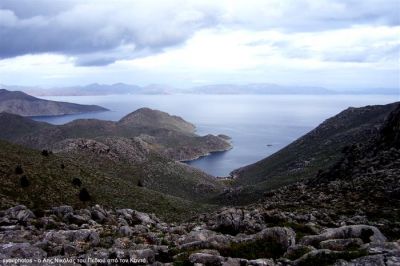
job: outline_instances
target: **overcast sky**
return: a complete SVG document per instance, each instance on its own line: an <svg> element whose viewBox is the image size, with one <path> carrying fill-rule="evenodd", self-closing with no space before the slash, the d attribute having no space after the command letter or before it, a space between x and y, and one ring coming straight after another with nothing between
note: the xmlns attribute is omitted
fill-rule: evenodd
<svg viewBox="0 0 400 266"><path fill-rule="evenodd" d="M318 86L341 89L388 87L399 87L400 19L400 0L252 0L236 1L232 0L166 1L122 1L94 0L90 1L18 0L0 0L0 83L20 85L65 86L97 82L110 84L120 82L142 85L157 83L186 87L216 83L253 83L266 82L287 85Z"/></svg>

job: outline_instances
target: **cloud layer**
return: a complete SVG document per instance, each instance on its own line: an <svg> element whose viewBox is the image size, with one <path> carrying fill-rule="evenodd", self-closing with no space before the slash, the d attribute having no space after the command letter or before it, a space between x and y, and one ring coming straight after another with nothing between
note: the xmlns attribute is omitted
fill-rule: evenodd
<svg viewBox="0 0 400 266"><path fill-rule="evenodd" d="M361 0L323 0L313 1L309 0L229 1L185 1L181 0L165 1L107 1L103 0L79 1L62 1L40 0L34 2L23 0L18 1L4 0L0 2L0 60L30 54L58 54L71 57L76 65L91 66L107 65L116 61L144 57L162 52L167 48L178 47L194 36L198 32L205 29L218 29L258 31L273 30L288 34L322 32L337 29L345 29L362 25L393 27L400 24L399 1L395 0ZM348 54L338 48L334 54L323 55L323 60L354 61L369 61L371 56L366 56L367 52L361 50L357 53ZM290 56L297 57L314 51L300 49L293 39L289 42L282 42L280 48ZM381 50L398 52L398 45L392 43L386 47L377 47L373 54L379 55Z"/></svg>

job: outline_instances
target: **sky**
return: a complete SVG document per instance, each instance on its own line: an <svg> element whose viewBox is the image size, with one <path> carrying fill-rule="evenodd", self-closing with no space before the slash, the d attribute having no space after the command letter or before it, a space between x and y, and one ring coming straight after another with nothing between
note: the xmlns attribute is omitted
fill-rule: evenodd
<svg viewBox="0 0 400 266"><path fill-rule="evenodd" d="M146 0L90 0L86 1L62 0L0 0L0 84L53 87L83 85L95 82L109 84L121 82L140 85L157 84L167 84L178 87L189 87L220 83L226 84L271 83L286 85L316 86L342 90L372 88L398 88L400 83L400 0L201 0L197 1L171 0L158 1Z"/></svg>

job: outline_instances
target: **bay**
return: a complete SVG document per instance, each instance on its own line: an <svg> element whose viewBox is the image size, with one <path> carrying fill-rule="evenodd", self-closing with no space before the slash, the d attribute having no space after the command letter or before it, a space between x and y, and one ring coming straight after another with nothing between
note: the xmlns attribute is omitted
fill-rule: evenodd
<svg viewBox="0 0 400 266"><path fill-rule="evenodd" d="M85 104L96 104L107 108L112 111L50 117L34 117L38 121L43 121L54 124L63 124L76 119L92 118L116 121L131 112L144 106L177 115L196 125L198 134L224 134L231 137L233 148L229 151L215 153L186 163L215 176L227 176L234 169L253 163L274 153L317 126L326 119L349 107L359 107L367 105L386 104L400 100L398 95L259 95L199 95L184 94L180 95L118 95L96 96L64 96L42 97L47 99Z"/></svg>

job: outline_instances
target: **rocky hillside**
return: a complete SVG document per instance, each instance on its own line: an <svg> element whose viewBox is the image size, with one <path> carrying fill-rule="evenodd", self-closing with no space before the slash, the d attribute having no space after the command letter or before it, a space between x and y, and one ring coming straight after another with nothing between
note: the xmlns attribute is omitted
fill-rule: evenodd
<svg viewBox="0 0 400 266"><path fill-rule="evenodd" d="M181 219L213 207L203 203L210 197L223 191L223 186L214 179L202 172L154 153L142 141L121 138L117 139L111 139L105 138L100 141L86 139L66 140L62 150L58 150L57 155L47 151L32 150L0 140L0 175L1 179L0 194L0 206L3 208L11 206L16 202L26 205L34 210L46 208L59 204L67 204L77 207L99 203L108 206L134 208L142 211L153 212L166 219Z"/></svg>
<svg viewBox="0 0 400 266"><path fill-rule="evenodd" d="M256 195L261 195L265 191L298 181L314 177L320 169L324 169L331 166L341 158L343 148L349 145L360 142L365 142L376 136L385 119L391 111L393 111L400 103L392 103L394 104L370 106L358 108L349 108L335 116L328 119L316 128L304 136L295 141L276 153L256 163L236 170L231 173L235 178L233 185L240 188L242 190L244 202L251 202L257 199Z"/></svg>
<svg viewBox="0 0 400 266"><path fill-rule="evenodd" d="M151 153L151 146L140 138L135 139L99 137L91 140L83 139L64 140L58 147L57 154L40 153L0 141L0 174L4 180L0 189L3 209L0 213L0 259L6 259L11 263L59 263L110 264L137 263L155 265L274 265L286 266L319 265L351 266L358 265L400 265L400 105L390 105L391 110L379 127L371 131L368 139L345 146L334 162L323 168L313 177L264 193L262 201L247 206L216 209L198 207L197 212L203 209L204 213L191 218L188 206L195 207L194 203L181 198L171 197L146 187L146 181L133 186L128 176L122 176L123 168L112 177L110 173L127 160L136 164L160 155ZM146 208L150 211L155 210L165 218L168 212L187 213L184 222L168 222L156 215L143 212ZM142 211L119 206L136 200ZM160 161L160 165L168 165L169 169L174 169L173 161ZM236 197L233 192L226 190L225 197ZM43 199L53 194L54 200L50 202ZM347 122L336 127L342 130ZM172 181L173 185L178 186L180 181ZM28 261L16 261L11 259L25 259ZM204 185L212 181L204 179ZM79 175L79 182L73 178ZM146 168L140 165L137 170Z"/></svg>
<svg viewBox="0 0 400 266"><path fill-rule="evenodd" d="M52 101L41 99L34 97L22 92L18 91L9 91L4 89L0 89L0 113L3 112L25 116L49 116L58 115L75 114L88 112L92 112L107 111L108 109L95 105L85 105L63 102Z"/></svg>
<svg viewBox="0 0 400 266"><path fill-rule="evenodd" d="M400 265L400 226L399 222L400 206L399 188L400 184L400 105L389 116L380 130L369 141L346 147L342 156L335 164L321 172L315 177L265 194L263 203L241 207L224 208L212 213L205 213L183 223L166 223L153 215L126 208L105 208L98 205L77 209L65 205L45 210L32 211L23 205L17 205L0 212L0 259L27 259L26 263L42 261L50 263L60 263L67 258L69 263L84 263L90 265L120 263L138 263L156 265L268 265L272 266L315 265L322 266L329 265L342 266L365 265Z"/></svg>
<svg viewBox="0 0 400 266"><path fill-rule="evenodd" d="M100 137L95 139L68 139L57 144L59 146L54 151L58 155L74 159L108 175L114 177L122 178L139 185L139 186L191 201L204 201L211 196L220 194L225 187L214 178L197 169L191 167L185 164L168 159L152 151L150 146L139 138L129 139L121 137Z"/></svg>
<svg viewBox="0 0 400 266"><path fill-rule="evenodd" d="M118 122L107 121L92 119L86 119L76 120L66 124L58 126L32 121L32 120L5 113L0 113L0 126L5 128L0 134L0 138L9 141L33 148L38 149L46 149L51 150L55 147L59 146L59 143L67 139L76 138L117 137L131 138L137 137L148 144L153 150L171 159L180 161L193 159L211 152L227 150L231 148L229 141L222 137L210 135L203 136L199 136L194 133L194 126L179 117L173 116L163 112L146 108L142 108L124 117Z"/></svg>

